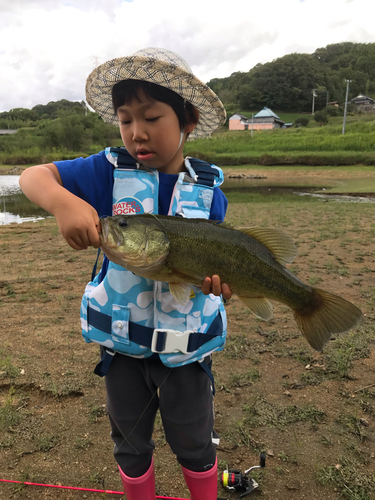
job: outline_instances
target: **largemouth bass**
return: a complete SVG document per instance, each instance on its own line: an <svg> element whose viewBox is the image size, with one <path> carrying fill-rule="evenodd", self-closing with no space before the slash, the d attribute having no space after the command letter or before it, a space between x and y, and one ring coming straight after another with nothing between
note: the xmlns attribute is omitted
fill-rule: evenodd
<svg viewBox="0 0 375 500"><path fill-rule="evenodd" d="M185 304L190 300L191 285L200 286L207 276L219 275L222 283L227 283L231 289L255 315L268 321L273 315L270 299L285 304L293 310L294 317L300 330L308 342L315 350L320 351L333 334L345 332L354 327L362 317L362 313L355 305L336 295L304 283L289 271L285 266L293 261L296 254L296 248L292 239L284 233L275 229L249 228L233 228L224 223L220 224L207 220L147 214L126 216L120 215L101 219L101 248L110 260L143 277L157 281L168 282L170 290L178 303Z"/></svg>

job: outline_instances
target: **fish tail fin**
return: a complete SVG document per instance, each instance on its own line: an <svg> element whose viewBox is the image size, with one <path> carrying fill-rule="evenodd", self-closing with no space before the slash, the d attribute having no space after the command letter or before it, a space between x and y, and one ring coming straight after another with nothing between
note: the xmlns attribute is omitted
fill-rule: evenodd
<svg viewBox="0 0 375 500"><path fill-rule="evenodd" d="M313 288L315 298L311 307L305 308L303 312L294 310L294 317L300 330L310 345L317 351L321 351L330 338L332 334L343 333L355 327L362 317L362 313L359 308L350 302L334 294L318 288Z"/></svg>

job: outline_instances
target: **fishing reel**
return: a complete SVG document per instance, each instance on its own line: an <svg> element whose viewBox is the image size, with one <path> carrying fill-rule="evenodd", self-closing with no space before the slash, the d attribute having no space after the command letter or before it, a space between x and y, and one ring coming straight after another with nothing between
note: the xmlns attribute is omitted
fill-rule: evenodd
<svg viewBox="0 0 375 500"><path fill-rule="evenodd" d="M248 474L254 469L261 468L265 467L266 456L263 452L260 455L260 465L251 467L243 473L239 470L226 470L222 473L221 480L223 487L231 491L235 491L239 494L238 497L239 500L250 493L259 486L257 482L253 479L248 477Z"/></svg>

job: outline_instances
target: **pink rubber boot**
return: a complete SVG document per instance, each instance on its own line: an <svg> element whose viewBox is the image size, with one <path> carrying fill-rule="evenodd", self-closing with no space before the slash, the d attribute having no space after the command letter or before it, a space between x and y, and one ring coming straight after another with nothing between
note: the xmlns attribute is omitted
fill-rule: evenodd
<svg viewBox="0 0 375 500"><path fill-rule="evenodd" d="M129 477L119 468L121 478L125 494L127 500L155 500L156 496L155 491L155 482L154 469L153 458L151 464L149 468L142 476L134 478Z"/></svg>
<svg viewBox="0 0 375 500"><path fill-rule="evenodd" d="M218 488L217 481L217 458L215 464L210 470L203 472L197 472L191 471L183 467L182 466L182 470L186 484L187 485L191 495L191 500L217 500L217 494Z"/></svg>

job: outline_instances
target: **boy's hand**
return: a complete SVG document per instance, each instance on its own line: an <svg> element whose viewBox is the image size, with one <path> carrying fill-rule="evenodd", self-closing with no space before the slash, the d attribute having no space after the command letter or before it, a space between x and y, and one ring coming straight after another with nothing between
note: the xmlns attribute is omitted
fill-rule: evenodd
<svg viewBox="0 0 375 500"><path fill-rule="evenodd" d="M207 276L203 282L202 288L202 292L206 295L211 293L218 296L222 295L225 300L229 300L232 296L232 293L229 287L226 283L221 284L220 276L214 274L211 278Z"/></svg>
<svg viewBox="0 0 375 500"><path fill-rule="evenodd" d="M99 237L100 225L99 217L95 209L90 205L80 198L75 197L70 199L69 205L62 205L56 208L54 212L61 234L67 242L73 249L80 250L87 249L88 246L92 246L97 249L100 245L100 241Z"/></svg>
<svg viewBox="0 0 375 500"><path fill-rule="evenodd" d="M25 170L20 177L20 186L26 196L32 201L54 215L58 224L61 234L72 248L79 250L86 249L89 245L98 248L100 245L99 232L101 229L98 214L94 208L85 201L71 193L63 187L61 177L55 164L51 164L36 165Z"/></svg>

